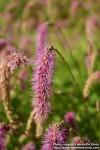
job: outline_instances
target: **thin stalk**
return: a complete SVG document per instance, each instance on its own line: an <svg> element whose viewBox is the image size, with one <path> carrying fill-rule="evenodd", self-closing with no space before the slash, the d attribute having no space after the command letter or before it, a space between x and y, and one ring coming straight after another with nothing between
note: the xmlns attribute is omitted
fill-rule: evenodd
<svg viewBox="0 0 100 150"><path fill-rule="evenodd" d="M68 63L65 59L57 49L54 50L57 52L57 53L61 58L65 64L71 75L75 85L77 85L77 86L80 91L80 88L77 82L77 81L74 76L70 67Z"/></svg>
<svg viewBox="0 0 100 150"><path fill-rule="evenodd" d="M57 52L57 53L61 58L66 65L68 70L69 70L70 73L74 82L76 82L76 80L72 72L68 63L65 59L57 49L54 50Z"/></svg>
<svg viewBox="0 0 100 150"><path fill-rule="evenodd" d="M25 132L21 135L19 139L19 143L21 143L26 139L28 134L30 133L32 126L33 121L34 113L32 110L31 112L27 122Z"/></svg>
<svg viewBox="0 0 100 150"><path fill-rule="evenodd" d="M77 67L77 71L78 71L80 77L79 65L77 61L74 57L72 53L72 50L68 41L61 29L61 28L54 25L54 23L50 22L48 22L49 27L50 26L53 26L57 32L57 34L60 34L57 36L61 36L59 38L61 39L59 40L61 44L64 48L64 49L68 49L70 53L69 52L71 59L72 57L73 62L75 65L73 66Z"/></svg>

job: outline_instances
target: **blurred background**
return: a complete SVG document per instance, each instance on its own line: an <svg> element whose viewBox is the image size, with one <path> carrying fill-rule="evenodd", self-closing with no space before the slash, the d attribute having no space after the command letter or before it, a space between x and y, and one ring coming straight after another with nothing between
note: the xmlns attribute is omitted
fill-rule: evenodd
<svg viewBox="0 0 100 150"><path fill-rule="evenodd" d="M55 65L52 95L52 112L49 117L45 124L46 129L50 123L54 122L58 122L64 119L65 115L69 112L73 112L75 116L75 124L77 124L77 131L80 135L84 137L88 137L91 141L99 143L100 141L100 84L94 84L91 88L89 96L86 98L84 98L83 91L86 81L91 75L94 72L100 70L100 4L100 0L61 0L63 1L57 0L0 0L0 58L6 57L8 55L15 49L24 53L28 57L34 60L34 53L36 49L41 48L49 44L54 46L60 53L64 58L67 63L67 65L61 58L57 53L56 56L56 65ZM11 95L13 110L15 115L23 124L21 129L13 135L12 135L10 144L8 144L8 149L11 150L17 145L18 138L20 134L24 131L26 121L32 109L32 98L33 94L31 88L32 68L26 68L22 67L21 69L17 70L12 78L11 83ZM34 138L35 130L33 123L33 130L30 137L28 137L26 141L33 140L37 146L41 145L41 140ZM8 121L4 112L2 104L0 104L0 120L7 122Z"/></svg>

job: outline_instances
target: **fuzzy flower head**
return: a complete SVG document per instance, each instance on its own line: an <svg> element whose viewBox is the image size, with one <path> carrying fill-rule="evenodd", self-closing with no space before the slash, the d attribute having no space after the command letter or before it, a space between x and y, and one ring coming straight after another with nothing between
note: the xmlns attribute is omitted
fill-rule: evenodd
<svg viewBox="0 0 100 150"><path fill-rule="evenodd" d="M44 138L43 145L41 150L54 150L54 144L65 144L68 137L68 130L65 128L63 123L62 122L58 124L54 124L48 128L46 134L45 132Z"/></svg>
<svg viewBox="0 0 100 150"><path fill-rule="evenodd" d="M23 150L35 150L35 144L34 146L33 142L29 142L29 143L24 145L22 149Z"/></svg>
<svg viewBox="0 0 100 150"><path fill-rule="evenodd" d="M64 117L66 119L64 119L66 123L67 123L74 128L76 128L76 120L74 112L69 112L67 113L66 113Z"/></svg>
<svg viewBox="0 0 100 150"><path fill-rule="evenodd" d="M69 112L67 113L66 113L65 117L65 121L70 124L74 122L75 120L75 116L74 112Z"/></svg>
<svg viewBox="0 0 100 150"><path fill-rule="evenodd" d="M38 27L37 31L36 44L36 49L41 51L42 50L43 52L44 47L45 49L47 39L48 27L47 23L43 22L45 23L41 23Z"/></svg>
<svg viewBox="0 0 100 150"><path fill-rule="evenodd" d="M6 135L9 130L10 129L8 125L4 125L3 123L0 123L0 150L6 150L6 140L5 142L6 138Z"/></svg>
<svg viewBox="0 0 100 150"><path fill-rule="evenodd" d="M48 117L48 113L50 112L50 103L49 99L51 94L51 89L52 81L54 66L54 62L55 58L54 49L52 46L46 46L44 50L36 61L35 64L35 68L33 78L33 88L34 94L35 94L33 103L34 111L35 118L37 121L44 120Z"/></svg>
<svg viewBox="0 0 100 150"><path fill-rule="evenodd" d="M9 92L8 93L9 89L9 82L11 75L14 71L16 69L19 67L21 66L19 65L25 65L29 63L29 61L26 57L19 53L13 53L11 54L5 58L3 58L1 59L0 72L0 85L3 85L1 86L0 87L0 97L2 94L2 98L4 99L8 99L9 96L7 96ZM6 96L8 97L5 97Z"/></svg>

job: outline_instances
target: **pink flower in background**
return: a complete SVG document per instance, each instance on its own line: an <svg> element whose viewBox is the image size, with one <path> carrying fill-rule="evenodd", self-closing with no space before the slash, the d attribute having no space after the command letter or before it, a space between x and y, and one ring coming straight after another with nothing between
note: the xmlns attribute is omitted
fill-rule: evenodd
<svg viewBox="0 0 100 150"><path fill-rule="evenodd" d="M80 137L78 136L73 138L71 143L74 144L80 144L91 143L89 139L85 137Z"/></svg>
<svg viewBox="0 0 100 150"><path fill-rule="evenodd" d="M42 23L38 26L37 32L36 43L36 47L37 51L40 50L41 51L42 50L43 51L47 43L47 38L48 30L48 26L46 22ZM38 56L37 55L37 57L38 57Z"/></svg>
<svg viewBox="0 0 100 150"><path fill-rule="evenodd" d="M32 51L31 47L33 47L33 41L31 37L29 36L23 36L20 41L20 48L24 50L24 52L26 55L27 56L32 56Z"/></svg>
<svg viewBox="0 0 100 150"><path fill-rule="evenodd" d="M24 68L22 69L21 70L18 75L19 82L21 90L27 89L25 88L27 87L25 83L25 82L28 78L28 71Z"/></svg>
<svg viewBox="0 0 100 150"><path fill-rule="evenodd" d="M88 75L92 75L91 74L93 71L96 58L98 53L93 46L94 45L89 45L89 48L87 54L86 52L85 60L85 64L87 69Z"/></svg>
<svg viewBox="0 0 100 150"><path fill-rule="evenodd" d="M36 150L35 146L32 142L28 142L30 143L24 145L21 150Z"/></svg>
<svg viewBox="0 0 100 150"><path fill-rule="evenodd" d="M67 27L68 23L67 20L57 20L56 22L56 26L60 28Z"/></svg>
<svg viewBox="0 0 100 150"><path fill-rule="evenodd" d="M3 39L0 39L0 50L6 46L7 45L7 41Z"/></svg>
<svg viewBox="0 0 100 150"><path fill-rule="evenodd" d="M78 10L79 10L81 5L79 0L72 0L70 8L70 11L71 15L75 16L76 15Z"/></svg>
<svg viewBox="0 0 100 150"><path fill-rule="evenodd" d="M0 123L0 150L6 150L6 140L5 142L6 138L6 135L10 128L8 125L4 125L3 123Z"/></svg>
<svg viewBox="0 0 100 150"><path fill-rule="evenodd" d="M9 42L9 41L2 38L0 40L0 57L2 58L6 58L6 56L10 55L13 51L14 53L16 48Z"/></svg>
<svg viewBox="0 0 100 150"><path fill-rule="evenodd" d="M87 30L93 30L97 27L100 26L100 22L98 16L94 15L93 15L91 16L90 16L87 18L86 25Z"/></svg>
<svg viewBox="0 0 100 150"><path fill-rule="evenodd" d="M54 144L65 144L68 138L68 129L65 128L63 124L54 124L50 126L47 130L44 136L43 146L42 146L41 150L54 150Z"/></svg>
<svg viewBox="0 0 100 150"><path fill-rule="evenodd" d="M76 120L74 112L67 112L64 117L65 122L67 123L75 129L77 128L76 125Z"/></svg>
<svg viewBox="0 0 100 150"><path fill-rule="evenodd" d="M28 74L27 70L23 68L19 73L18 77L19 77L20 80L26 80L28 76Z"/></svg>
<svg viewBox="0 0 100 150"><path fill-rule="evenodd" d="M74 137L72 141L73 144L83 144L84 143L82 138L78 136L76 137Z"/></svg>
<svg viewBox="0 0 100 150"><path fill-rule="evenodd" d="M88 40L91 42L93 41L93 37L95 29L97 29L99 27L100 29L100 20L98 16L94 15L91 16L90 15L87 19L86 24L86 32Z"/></svg>
<svg viewBox="0 0 100 150"><path fill-rule="evenodd" d="M32 83L33 84L33 88L34 94L35 94L33 103L35 118L37 121L44 120L48 117L48 113L50 112L50 103L49 99L51 94L51 87L53 74L54 66L55 55L54 54L54 48L52 46L48 46L44 48L43 52L41 51L43 53L39 53L42 55L38 55L39 57L39 58L35 60L35 66Z"/></svg>
<svg viewBox="0 0 100 150"><path fill-rule="evenodd" d="M47 5L48 4L48 0L39 0L43 3L41 4L46 4Z"/></svg>

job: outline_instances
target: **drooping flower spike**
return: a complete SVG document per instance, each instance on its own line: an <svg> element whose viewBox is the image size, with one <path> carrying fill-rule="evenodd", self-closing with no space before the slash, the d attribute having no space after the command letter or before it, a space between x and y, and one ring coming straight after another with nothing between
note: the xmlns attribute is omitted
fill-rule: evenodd
<svg viewBox="0 0 100 150"><path fill-rule="evenodd" d="M8 62L7 66L10 72L13 73L15 69L16 69L22 65L28 65L29 63L29 59L26 59L28 58L21 53L13 53L7 57L7 62Z"/></svg>
<svg viewBox="0 0 100 150"><path fill-rule="evenodd" d="M15 119L14 114L13 116L12 108L10 102L10 80L12 73L13 75L14 70L18 68L20 65L24 65L28 64L28 62L27 58L23 56L23 55L19 53L20 54L16 53L12 53L12 54L6 57L7 58L1 61L0 70L0 95L3 103L4 109L8 119L12 125L13 123L15 127L16 126Z"/></svg>
<svg viewBox="0 0 100 150"><path fill-rule="evenodd" d="M15 120L13 115L12 110L10 103L10 83L9 85L10 79L10 75L11 75L8 69L7 65L7 61L5 60L6 61L2 61L0 67L0 99L2 100L5 112L9 121L11 122L9 123L15 124Z"/></svg>

